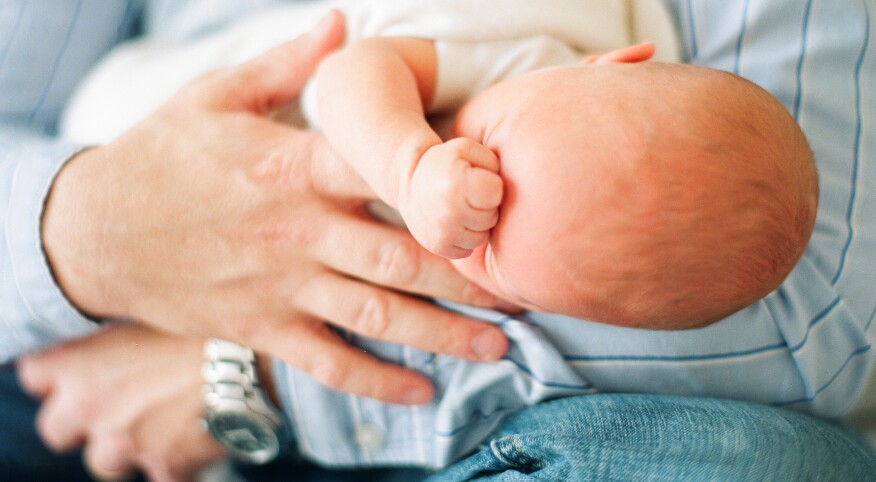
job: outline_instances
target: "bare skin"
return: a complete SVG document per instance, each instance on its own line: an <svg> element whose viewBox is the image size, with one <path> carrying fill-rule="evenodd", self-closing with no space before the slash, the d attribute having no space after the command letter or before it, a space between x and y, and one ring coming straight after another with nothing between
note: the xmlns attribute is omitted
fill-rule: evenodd
<svg viewBox="0 0 876 482"><path fill-rule="evenodd" d="M354 168L386 203L399 210L409 230L422 246L439 255L452 259L465 257L488 240L490 230L497 222L503 189L497 156L483 145L464 137L443 142L425 119L425 108L430 104L436 76L435 50L432 40L388 37L364 39L327 58L320 68L317 79L321 126L330 143Z"/></svg>
<svg viewBox="0 0 876 482"><path fill-rule="evenodd" d="M85 151L67 163L53 183L42 224L45 251L63 292L77 308L95 317L129 318L172 333L225 338L281 358L333 388L395 403L424 404L434 396L430 382L423 376L376 359L347 345L327 324L370 337L477 360L494 360L503 354L508 343L498 328L443 311L410 294L440 297L490 307L496 298L455 272L449 263L424 251L406 234L372 221L364 212L363 202L372 196L366 186L339 161L319 136L270 121L264 115L295 98L320 58L339 44L344 33L341 19L334 13L315 32L277 48L241 66L209 74L190 83L157 112L110 144Z"/></svg>
<svg viewBox="0 0 876 482"><path fill-rule="evenodd" d="M87 338L70 342L24 359L19 364L19 379L30 394L43 400L37 419L37 429L49 448L57 452L66 452L85 445L84 463L91 473L100 480L128 480L137 469L156 482L179 482L193 480L199 471L226 455L223 450L208 432L198 429L203 410L200 389L202 382L199 370L202 360L202 339L165 334L139 325L116 325Z"/></svg>
<svg viewBox="0 0 876 482"><path fill-rule="evenodd" d="M813 228L817 197L814 163L802 132L778 101L751 82L712 69L645 62L655 53L653 44L638 44L584 59L577 64L534 71L499 82L470 99L457 116L455 138L443 142L426 121L425 113L434 92L437 66L434 42L420 38L381 37L364 39L325 59L317 76L320 121L329 142L387 203L397 208L414 236L427 249L454 260L459 270L500 297L532 310L621 325L663 329L691 328L715 322L761 298L781 282L802 254ZM763 136L763 132L782 132L778 137Z"/></svg>
<svg viewBox="0 0 876 482"><path fill-rule="evenodd" d="M328 57L322 64L317 75L319 113L321 127L330 144L364 179L384 202L399 210L409 230L421 245L438 255L451 259L466 258L477 248L485 246L490 237L490 231L498 222L504 189L498 157L491 149L467 135L443 141L427 122L425 114L434 94L437 64L434 42L428 38L378 37L361 40ZM641 44L585 59L584 64L595 65L616 62L633 63L647 60L655 53L653 44ZM494 107L501 112L503 108L498 102Z"/></svg>

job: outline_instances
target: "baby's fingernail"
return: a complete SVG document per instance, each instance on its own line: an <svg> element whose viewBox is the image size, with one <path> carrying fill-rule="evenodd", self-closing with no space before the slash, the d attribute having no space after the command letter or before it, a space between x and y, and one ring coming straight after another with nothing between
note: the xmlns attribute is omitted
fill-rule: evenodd
<svg viewBox="0 0 876 482"><path fill-rule="evenodd" d="M507 340L502 332L496 328L485 328L473 338L471 344L472 349L479 359L483 361L489 361L498 359L504 354L507 349Z"/></svg>

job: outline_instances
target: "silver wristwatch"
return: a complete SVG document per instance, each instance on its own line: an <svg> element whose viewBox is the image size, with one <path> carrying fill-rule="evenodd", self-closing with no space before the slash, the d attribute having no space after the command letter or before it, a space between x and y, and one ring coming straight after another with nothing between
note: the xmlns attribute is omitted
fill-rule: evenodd
<svg viewBox="0 0 876 482"><path fill-rule="evenodd" d="M216 440L236 458L242 461L255 464L263 464L276 458L280 447L280 434L282 427L282 418L278 409L274 407L260 388L253 350L240 345L217 339L209 339L204 346L205 360L202 371L204 382L203 393L205 406L204 419L206 426Z"/></svg>

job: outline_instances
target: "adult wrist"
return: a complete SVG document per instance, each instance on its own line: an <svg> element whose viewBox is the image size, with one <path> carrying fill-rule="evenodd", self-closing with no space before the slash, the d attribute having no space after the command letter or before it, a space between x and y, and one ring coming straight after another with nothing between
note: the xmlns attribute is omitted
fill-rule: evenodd
<svg viewBox="0 0 876 482"><path fill-rule="evenodd" d="M279 398L276 392L276 386L274 382L272 366L272 357L257 353L255 355L255 362L257 374L259 378L262 390L269 401L276 407L280 407Z"/></svg>
<svg viewBox="0 0 876 482"><path fill-rule="evenodd" d="M102 222L99 214L102 210L99 200L94 199L98 188L94 187L94 181L101 178L105 158L100 148L86 148L73 155L57 173L46 197L41 222L41 237L43 250L51 272L58 286L68 301L85 316L95 319L124 313L116 305L119 299L108 295L96 261L100 262L105 269L108 264L107 250L103 249L98 229ZM99 193L105 203L108 197L105 193Z"/></svg>

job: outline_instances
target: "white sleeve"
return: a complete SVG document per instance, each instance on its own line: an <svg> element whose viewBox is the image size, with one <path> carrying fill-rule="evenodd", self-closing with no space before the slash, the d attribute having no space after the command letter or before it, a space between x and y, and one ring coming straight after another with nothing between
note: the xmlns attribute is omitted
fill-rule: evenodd
<svg viewBox="0 0 876 482"><path fill-rule="evenodd" d="M437 73L435 94L429 112L447 112L454 111L477 93L496 83L533 70L572 63L579 59L581 54L576 50L558 39L548 36L536 36L513 40L507 40L487 42L468 42L436 41Z"/></svg>

